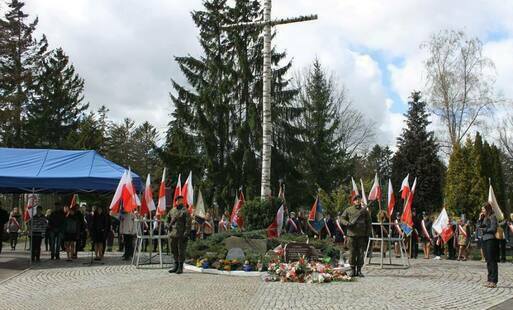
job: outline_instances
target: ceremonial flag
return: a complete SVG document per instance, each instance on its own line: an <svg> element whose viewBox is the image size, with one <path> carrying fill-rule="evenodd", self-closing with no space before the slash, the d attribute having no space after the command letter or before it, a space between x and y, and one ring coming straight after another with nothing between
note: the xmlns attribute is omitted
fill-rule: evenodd
<svg viewBox="0 0 513 310"><path fill-rule="evenodd" d="M401 218L402 228L406 235L409 235L413 230L412 204L413 204L414 193L415 191L417 179L415 178L412 188L408 196L407 200L405 204Z"/></svg>
<svg viewBox="0 0 513 310"><path fill-rule="evenodd" d="M27 206L26 204L25 210L23 214L23 220L26 222L28 222L36 213L37 198L35 194L29 194L27 200ZM1 226L0 229L3 229ZM0 242L2 242L1 239Z"/></svg>
<svg viewBox="0 0 513 310"><path fill-rule="evenodd" d="M80 203L79 199L78 194L73 194L72 199L70 203L69 209L70 208L71 209L75 207L75 205L80 205Z"/></svg>
<svg viewBox="0 0 513 310"><path fill-rule="evenodd" d="M283 225L284 217L284 206L282 205L278 210L274 220L271 224L267 229L267 235L269 239L280 237Z"/></svg>
<svg viewBox="0 0 513 310"><path fill-rule="evenodd" d="M166 191L165 184L166 172L166 168L164 168L159 190L159 195L156 215L161 216L165 215L166 207Z"/></svg>
<svg viewBox="0 0 513 310"><path fill-rule="evenodd" d="M402 182L400 191L402 194L401 193L401 198L405 201L408 196L410 191L409 180L409 173Z"/></svg>
<svg viewBox="0 0 513 310"><path fill-rule="evenodd" d="M122 191L123 210L128 213L130 213L137 209L137 206L140 205L140 201L135 190L135 188L133 185L130 168L129 168Z"/></svg>
<svg viewBox="0 0 513 310"><path fill-rule="evenodd" d="M142 198L141 209L140 214L143 216L147 214L147 215L151 216L151 212L157 209L156 208L156 207L153 200L153 196L151 184L150 174L147 174L146 184Z"/></svg>
<svg viewBox="0 0 513 310"><path fill-rule="evenodd" d="M369 194L369 201L372 201L381 200L382 192L382 190L379 184L379 181L377 173L375 175L374 182L372 186L371 190Z"/></svg>
<svg viewBox="0 0 513 310"><path fill-rule="evenodd" d="M388 192L387 205L388 217L391 218L392 216L395 204L395 198L391 181L389 178L388 187Z"/></svg>
<svg viewBox="0 0 513 310"><path fill-rule="evenodd" d="M308 220L311 226L320 234L322 228L324 224L323 217L323 210L318 196L312 206L312 207L308 217Z"/></svg>
<svg viewBox="0 0 513 310"><path fill-rule="evenodd" d="M194 200L193 195L194 194L192 180L192 172L191 170L188 177L186 180L184 185L182 189L182 195L186 204L186 205L190 210L194 204Z"/></svg>
<svg viewBox="0 0 513 310"><path fill-rule="evenodd" d="M176 187L175 188L173 200L173 207L176 207L176 198L180 195L181 195L182 190L181 181L181 174L179 174L177 181Z"/></svg>
<svg viewBox="0 0 513 310"><path fill-rule="evenodd" d="M492 185L490 183L489 190L488 203L491 205L495 215L498 221L502 221L504 220L504 216L497 202Z"/></svg>
<svg viewBox="0 0 513 310"><path fill-rule="evenodd" d="M360 180L361 187L362 195L361 193L362 197L362 200L365 207L367 207L368 203L364 188L363 182L361 178Z"/></svg>
<svg viewBox="0 0 513 310"><path fill-rule="evenodd" d="M205 211L204 201L202 195L201 190L200 192L199 190L198 195L196 206L194 210L194 216L196 217L204 220L206 216Z"/></svg>
<svg viewBox="0 0 513 310"><path fill-rule="evenodd" d="M125 170L119 182L117 187L110 205L109 208L113 214L118 214L120 210L120 204L122 200L122 198L123 188L127 180L127 171Z"/></svg>
<svg viewBox="0 0 513 310"><path fill-rule="evenodd" d="M350 202L352 203L352 202L357 195L359 195L359 193L358 188L353 178L351 178L352 183L351 200Z"/></svg>
<svg viewBox="0 0 513 310"><path fill-rule="evenodd" d="M245 200L242 191L240 191L239 196L237 199L231 214L231 220L230 218L232 228L238 228L242 230L244 226L244 221L241 212L242 207L244 206Z"/></svg>
<svg viewBox="0 0 513 310"><path fill-rule="evenodd" d="M443 209L433 224L432 227L438 235L440 235L444 243L448 243L446 242L452 237L453 231L451 226L449 222L449 218L445 209L444 207Z"/></svg>

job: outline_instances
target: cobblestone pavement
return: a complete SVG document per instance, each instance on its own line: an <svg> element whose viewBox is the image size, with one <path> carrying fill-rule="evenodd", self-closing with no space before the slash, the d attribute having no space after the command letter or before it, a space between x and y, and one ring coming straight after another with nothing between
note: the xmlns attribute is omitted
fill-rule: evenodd
<svg viewBox="0 0 513 310"><path fill-rule="evenodd" d="M266 283L259 278L246 278L211 275L188 272L182 275L170 275L164 270L151 268L140 269L121 263L119 257L108 257L105 265L84 266L85 257L74 262L46 262L0 284L0 309L82 309L86 308L103 309L247 309L486 309L505 301L513 296L513 263L500 264L500 280L498 289L492 290L482 287L487 273L483 262L431 261L420 259L412 262L412 268L404 270L381 270L373 267L365 268L366 277L355 282L322 284Z"/></svg>

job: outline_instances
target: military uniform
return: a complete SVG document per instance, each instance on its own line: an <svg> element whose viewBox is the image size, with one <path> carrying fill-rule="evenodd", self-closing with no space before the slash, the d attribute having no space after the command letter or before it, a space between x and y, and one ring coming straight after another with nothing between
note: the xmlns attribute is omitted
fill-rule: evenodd
<svg viewBox="0 0 513 310"><path fill-rule="evenodd" d="M372 227L371 216L368 210L359 205L352 205L345 210L341 216L340 219L341 224L347 227L348 246L350 251L350 264L353 271L353 275L361 275L361 268L364 263L364 253L367 246L368 240Z"/></svg>
<svg viewBox="0 0 513 310"><path fill-rule="evenodd" d="M187 242L191 232L191 217L188 212L186 208L178 206L177 208L173 208L169 213L170 223L170 231L169 235L171 239L171 251L172 251L175 263L175 272L181 273L183 269L183 264L185 259Z"/></svg>

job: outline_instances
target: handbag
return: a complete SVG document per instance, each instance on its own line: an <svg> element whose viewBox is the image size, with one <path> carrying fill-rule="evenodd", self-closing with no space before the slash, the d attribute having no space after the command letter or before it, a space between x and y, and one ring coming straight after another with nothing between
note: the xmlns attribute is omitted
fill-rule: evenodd
<svg viewBox="0 0 513 310"><path fill-rule="evenodd" d="M504 240L505 238L504 229L502 227L498 226L495 234L495 238L499 240Z"/></svg>

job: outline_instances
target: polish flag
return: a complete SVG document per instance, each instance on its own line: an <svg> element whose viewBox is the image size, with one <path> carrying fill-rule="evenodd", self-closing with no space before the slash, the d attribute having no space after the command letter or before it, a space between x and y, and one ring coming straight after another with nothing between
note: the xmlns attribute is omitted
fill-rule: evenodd
<svg viewBox="0 0 513 310"><path fill-rule="evenodd" d="M70 208L71 209L75 207L76 204L78 204L78 194L73 194L72 199L70 203L69 209Z"/></svg>
<svg viewBox="0 0 513 310"><path fill-rule="evenodd" d="M280 237L283 225L284 217L284 206L282 205L277 212L276 216L273 222L267 229L267 235L269 239Z"/></svg>
<svg viewBox="0 0 513 310"><path fill-rule="evenodd" d="M141 209L140 214L143 216L147 214L147 215L151 216L151 212L157 209L156 208L156 207L153 200L153 195L151 185L150 175L149 173L146 180L146 184L142 198Z"/></svg>
<svg viewBox="0 0 513 310"><path fill-rule="evenodd" d="M382 190L379 184L379 181L377 173L376 173L373 185L369 194L369 201L372 201L381 200L382 192Z"/></svg>
<svg viewBox="0 0 513 310"><path fill-rule="evenodd" d="M134 186L133 185L133 181L131 176L131 172L130 168L129 168L123 187L122 194L123 208L125 212L131 213L137 209L137 206L140 206L140 201L138 197Z"/></svg>
<svg viewBox="0 0 513 310"><path fill-rule="evenodd" d="M404 201L408 196L410 191L409 180L409 173L402 182L400 192L402 192L401 197Z"/></svg>
<svg viewBox="0 0 513 310"><path fill-rule="evenodd" d="M362 179L360 179L360 182L362 194L362 201L365 207L368 205L367 197L366 196L363 183Z"/></svg>
<svg viewBox="0 0 513 310"><path fill-rule="evenodd" d="M189 208L189 212L191 212L194 202L194 198L193 193L194 195L192 180L192 170L185 182L184 186L182 189L182 193L181 193L184 198L185 203L188 208Z"/></svg>
<svg viewBox="0 0 513 310"><path fill-rule="evenodd" d="M395 204L395 198L391 181L389 178L388 186L388 190L387 209L389 218L393 217L392 216Z"/></svg>
<svg viewBox="0 0 513 310"><path fill-rule="evenodd" d="M29 194L28 197L27 201L27 205L23 214L23 219L26 223L27 222L36 214L37 196L36 198L35 194Z"/></svg>
<svg viewBox="0 0 513 310"><path fill-rule="evenodd" d="M166 191L165 184L166 172L166 168L164 168L160 186L159 191L159 196L158 201L157 210L156 214L159 216L163 216L165 214L166 208Z"/></svg>
<svg viewBox="0 0 513 310"><path fill-rule="evenodd" d="M416 186L417 178L415 178L414 181L411 191L408 196L406 203L403 210L403 213L401 217L401 222L407 225L411 230L413 227L412 206L413 202L414 194Z"/></svg>
<svg viewBox="0 0 513 310"><path fill-rule="evenodd" d="M241 212L242 207L244 206L245 200L242 192L241 190L239 196L237 199L231 214L231 218L230 220L232 228L238 228L242 230L244 226L244 221Z"/></svg>
<svg viewBox="0 0 513 310"><path fill-rule="evenodd" d="M445 209L444 207L443 209L438 217L433 224L432 227L438 235L440 235L444 243L448 243L446 242L452 237L453 233L452 227L451 226L449 222L449 218Z"/></svg>
<svg viewBox="0 0 513 310"><path fill-rule="evenodd" d="M123 188L127 180L127 171L125 170L119 182L109 208L113 214L118 214L120 210L120 203L122 202L122 198Z"/></svg>
<svg viewBox="0 0 513 310"><path fill-rule="evenodd" d="M352 183L351 200L351 204L352 202L357 195L359 195L358 187L357 187L356 183L352 177L351 179Z"/></svg>
<svg viewBox="0 0 513 310"><path fill-rule="evenodd" d="M173 200L173 207L176 207L176 198L180 195L181 195L182 190L181 181L181 174L179 174L177 181L176 187L175 188Z"/></svg>

